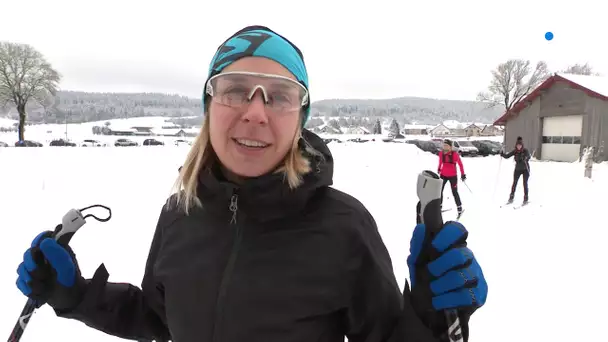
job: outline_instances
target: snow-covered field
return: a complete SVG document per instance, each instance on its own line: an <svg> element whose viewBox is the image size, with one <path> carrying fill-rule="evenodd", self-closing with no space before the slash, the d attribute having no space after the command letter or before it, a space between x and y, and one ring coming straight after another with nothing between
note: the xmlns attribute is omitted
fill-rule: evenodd
<svg viewBox="0 0 608 342"><path fill-rule="evenodd" d="M138 142L141 146L145 139L152 138L163 142L167 145L174 145L175 140L181 140L192 141L194 138L189 138L161 136L131 136L95 135L91 132L94 126L98 126L102 127L106 122L110 122L110 128L117 130L129 129L138 126L159 128L165 126L170 126L174 124L166 122L167 118L163 117L138 117L140 118L117 119L102 121L90 122L75 124L45 124L26 126L25 133L26 140L31 140L39 142L48 147L50 142L56 139L66 139L66 131L68 140L75 143L80 146L85 139L93 139L113 147L115 141L120 138L126 138ZM18 136L16 132L0 132L0 142L4 142L12 146L18 140ZM10 120L0 118L0 127L11 127Z"/></svg>
<svg viewBox="0 0 608 342"><path fill-rule="evenodd" d="M471 319L471 342L600 341L605 334L603 307L608 306L605 288L608 278L605 271L605 191L608 187L608 164L595 165L593 181L583 178L583 165L578 163L533 162L531 166L530 191L531 204L523 209L500 208L507 198L512 177L513 161L494 157L464 159L470 190L461 185L460 190L466 211L461 220L470 230L469 244L481 263L489 284L488 302ZM87 278L102 261L111 273L109 280L139 284L152 235L161 206L170 192L177 170L188 151L187 147L170 148L94 149L72 148L8 148L0 149L0 209L0 224L5 234L0 273L5 275L0 283L0 291L4 296L0 330L8 336L26 300L15 286L16 268L31 240L40 230L53 229L67 210L98 203L111 206L114 218L107 223L89 222L71 242ZM393 260L394 269L402 287L408 273L406 264L410 237L415 224L416 175L424 169L436 170L436 156L420 151L411 144L365 143L329 144L335 156L335 187L348 192L361 200L374 216ZM46 305L36 312L21 341L118 341L79 322L57 318ZM451 206L453 202L446 188L446 203ZM445 214L446 220L456 215L453 209ZM522 198L521 187L517 193L517 202Z"/></svg>

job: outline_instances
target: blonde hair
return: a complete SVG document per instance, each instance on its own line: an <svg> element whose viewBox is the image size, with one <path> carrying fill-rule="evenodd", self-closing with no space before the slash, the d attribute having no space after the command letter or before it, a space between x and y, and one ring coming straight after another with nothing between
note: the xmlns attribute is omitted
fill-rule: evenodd
<svg viewBox="0 0 608 342"><path fill-rule="evenodd" d="M216 162L216 156L210 141L209 115L207 114L204 119L203 125L190 150L174 184L173 190L176 194L174 204L187 215L192 207L203 207L198 197L199 173L203 170L207 170L211 168L212 164ZM306 158L300 149L298 143L302 133L302 128L298 126L292 146L281 164L275 171L275 173L284 173L284 178L292 190L298 187L303 183L303 176L312 171L309 159ZM315 151L306 143L307 146L306 151L316 156L322 155L319 152Z"/></svg>

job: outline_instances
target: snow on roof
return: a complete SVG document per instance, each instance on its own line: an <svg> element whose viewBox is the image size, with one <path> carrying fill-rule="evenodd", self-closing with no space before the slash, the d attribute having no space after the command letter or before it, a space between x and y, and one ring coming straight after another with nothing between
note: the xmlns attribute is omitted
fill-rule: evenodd
<svg viewBox="0 0 608 342"><path fill-rule="evenodd" d="M183 128L182 130L186 133L194 133L198 134L199 133L201 128L199 127L193 127L191 128Z"/></svg>
<svg viewBox="0 0 608 342"><path fill-rule="evenodd" d="M467 125L455 120L447 120L442 123L443 125L444 126L449 129L454 129L463 128L467 126Z"/></svg>
<svg viewBox="0 0 608 342"><path fill-rule="evenodd" d="M144 117L120 118L115 119L95 121L83 123L92 126L104 126L106 122L110 122L110 127L156 127L165 125L169 124L168 122L171 118L156 116L148 116Z"/></svg>
<svg viewBox="0 0 608 342"><path fill-rule="evenodd" d="M175 134L183 130L184 129L182 129L178 127L173 127L169 128L153 128L152 131L153 132L157 134Z"/></svg>
<svg viewBox="0 0 608 342"><path fill-rule="evenodd" d="M137 130L133 128L125 127L114 127L110 126L110 128L112 131L125 132L130 132L134 133L138 131Z"/></svg>
<svg viewBox="0 0 608 342"><path fill-rule="evenodd" d="M599 94L608 97L608 78L600 76L576 75L572 74L558 73L558 75L568 80L586 88Z"/></svg>
<svg viewBox="0 0 608 342"><path fill-rule="evenodd" d="M434 127L436 127L432 125L414 124L405 124L407 125L403 125L403 129L429 129Z"/></svg>
<svg viewBox="0 0 608 342"><path fill-rule="evenodd" d="M510 111L507 111L493 123L496 125L505 125L508 120L516 115L539 96L543 90L546 90L553 86L557 81L562 81L569 82L571 87L577 89L584 91L589 96L599 98L603 100L608 100L608 79L604 77L598 76L576 75L563 73L556 73L546 80L529 94L513 106Z"/></svg>

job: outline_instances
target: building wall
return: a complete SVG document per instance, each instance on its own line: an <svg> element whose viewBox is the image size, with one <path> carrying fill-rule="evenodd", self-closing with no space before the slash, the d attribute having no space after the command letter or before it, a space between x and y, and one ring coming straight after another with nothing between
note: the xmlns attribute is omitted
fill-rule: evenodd
<svg viewBox="0 0 608 342"><path fill-rule="evenodd" d="M507 152L514 147L518 136L522 137L525 145L531 153L533 153L538 150L540 151L542 130L540 116L540 99L538 98L529 105L529 106L522 110L519 114L507 121L505 129L505 141Z"/></svg>
<svg viewBox="0 0 608 342"><path fill-rule="evenodd" d="M584 91L571 88L566 82L556 82L556 84L536 99L516 116L507 122L505 130L505 142L508 149L514 146L517 137L521 136L531 153L535 153L535 157L542 158L542 118L554 116L583 115L583 127L581 139L581 148L588 146L594 146L598 149L608 143L608 102L588 96ZM602 151L606 159L608 151Z"/></svg>
<svg viewBox="0 0 608 342"><path fill-rule="evenodd" d="M481 129L479 128L474 127L470 128L465 128L465 135L468 136L479 136L481 132Z"/></svg>
<svg viewBox="0 0 608 342"><path fill-rule="evenodd" d="M583 115L583 127L585 123L585 106L588 96L586 93L578 89L571 88L569 84L562 81L558 81L549 89L539 97L540 101L540 118L551 117L577 115ZM540 129L539 133L541 140L536 158L542 158L542 138L543 122L541 118L540 125ZM583 138L583 131L581 134L581 141Z"/></svg>
<svg viewBox="0 0 608 342"><path fill-rule="evenodd" d="M559 116L580 115L584 114L586 100L588 96L581 90L570 88L568 84L563 82L558 81L549 89L539 97L541 104L540 113L540 117Z"/></svg>
<svg viewBox="0 0 608 342"><path fill-rule="evenodd" d="M445 135L450 134L450 129L447 128L443 126L438 126L431 130L431 134L434 135Z"/></svg>
<svg viewBox="0 0 608 342"><path fill-rule="evenodd" d="M598 161L604 161L608 160L608 152L606 149L608 141L608 102L596 98L588 97L585 106L585 111L586 115L583 120L583 135L581 140L582 148L589 146L593 146L597 154Z"/></svg>

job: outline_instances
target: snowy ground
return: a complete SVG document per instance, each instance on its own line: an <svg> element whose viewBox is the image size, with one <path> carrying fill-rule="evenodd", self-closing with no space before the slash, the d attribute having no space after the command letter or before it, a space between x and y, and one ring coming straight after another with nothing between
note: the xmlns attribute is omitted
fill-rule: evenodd
<svg viewBox="0 0 608 342"><path fill-rule="evenodd" d="M530 191L531 205L523 209L499 208L507 198L512 176L513 162L496 157L464 159L470 190L461 185L460 190L466 211L461 221L470 229L469 244L478 257L489 283L489 301L471 320L471 342L598 341L605 335L603 307L607 306L604 245L605 231L605 191L608 187L608 164L596 165L593 182L583 178L582 164L535 162L531 165ZM0 273L5 275L0 283L0 292L4 293L3 312L0 328L8 337L25 300L15 286L16 268L32 238L42 229L53 229L67 210L98 203L110 206L113 210L113 219L107 223L90 222L74 237L72 245L78 256L84 275L89 278L100 263L106 263L111 280L139 284L152 235L161 206L169 192L178 168L187 152L187 147L154 148L104 149L58 148L0 149L0 209L0 225L7 236L0 261ZM436 157L407 144L363 143L330 144L336 159L335 187L348 192L360 199L375 217L384 240L392 256L395 272L402 286L407 273L406 261L414 220L416 175L423 169L436 170ZM36 311L21 341L113 341L118 340L73 321L57 318L47 306ZM447 203L453 203L446 188ZM446 213L446 219L456 214L451 211ZM522 192L518 189L517 200L521 200Z"/></svg>

